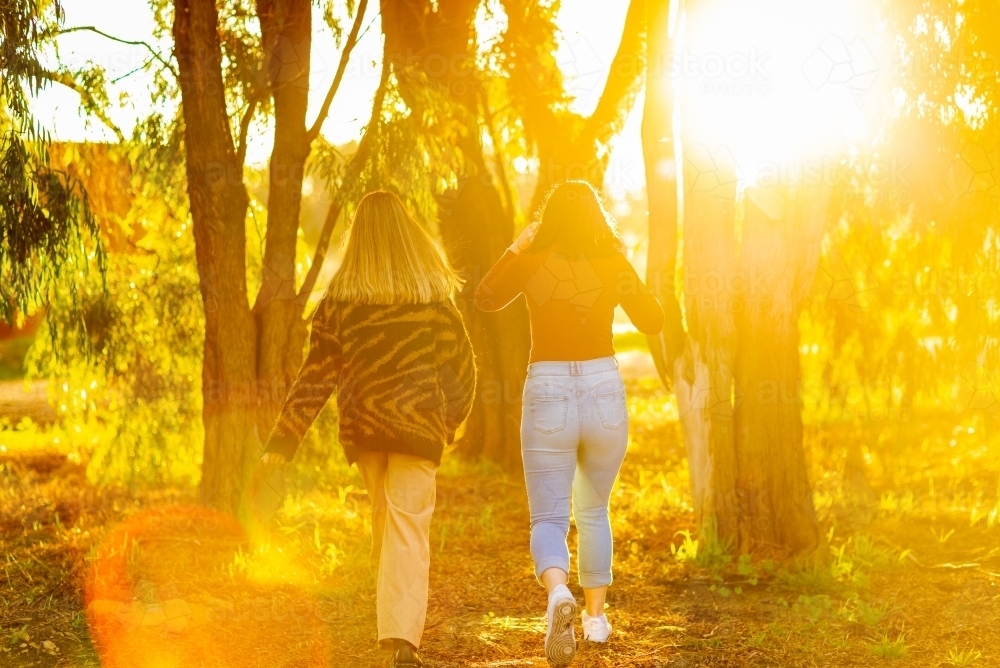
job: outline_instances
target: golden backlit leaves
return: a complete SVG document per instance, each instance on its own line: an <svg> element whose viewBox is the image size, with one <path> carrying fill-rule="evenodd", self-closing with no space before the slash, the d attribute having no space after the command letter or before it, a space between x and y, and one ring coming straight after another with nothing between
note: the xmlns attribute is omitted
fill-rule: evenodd
<svg viewBox="0 0 1000 668"><path fill-rule="evenodd" d="M127 221L136 196L132 186L133 167L124 149L108 144L94 143L57 142L50 145L49 153L52 164L78 180L86 191L90 207L98 222L109 252L133 252L136 244L147 234L141 226L128 226Z"/></svg>

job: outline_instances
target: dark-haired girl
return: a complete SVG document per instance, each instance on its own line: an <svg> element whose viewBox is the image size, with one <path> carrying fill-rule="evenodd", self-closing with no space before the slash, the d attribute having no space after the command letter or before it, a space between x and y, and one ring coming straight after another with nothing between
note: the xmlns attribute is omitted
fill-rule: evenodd
<svg viewBox="0 0 1000 668"><path fill-rule="evenodd" d="M567 665L576 651L574 624L577 603L567 587L570 557L566 540L570 524L571 501L579 536L578 569L587 604L583 616L583 639L605 643L612 630L603 609L607 587L612 581L612 538L607 506L628 442L628 422L623 381L619 373L612 342L612 323L616 306L620 305L640 332L656 335L663 326L663 313L657 300L648 292L623 253L615 222L603 206L596 190L584 181L567 181L556 186L547 197L537 222L528 227L479 284L476 293L477 307L488 312L503 308L523 292L527 300L531 329L531 354L523 396L521 440L531 519L531 549L536 575L548 592L546 655L552 665Z"/></svg>

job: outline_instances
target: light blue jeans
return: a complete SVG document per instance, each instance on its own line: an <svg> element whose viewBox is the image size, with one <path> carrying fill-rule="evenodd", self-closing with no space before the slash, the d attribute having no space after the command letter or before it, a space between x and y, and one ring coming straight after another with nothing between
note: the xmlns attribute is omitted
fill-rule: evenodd
<svg viewBox="0 0 1000 668"><path fill-rule="evenodd" d="M521 430L522 452L530 510L531 528L530 546L537 578L547 569L555 567L569 573L570 557L566 540L570 524L571 500L579 537L578 562L580 585L588 589L611 584L613 546L608 507L614 483L625 456L628 438L628 420L623 382L614 356L578 362L539 362L530 364L524 390Z"/></svg>

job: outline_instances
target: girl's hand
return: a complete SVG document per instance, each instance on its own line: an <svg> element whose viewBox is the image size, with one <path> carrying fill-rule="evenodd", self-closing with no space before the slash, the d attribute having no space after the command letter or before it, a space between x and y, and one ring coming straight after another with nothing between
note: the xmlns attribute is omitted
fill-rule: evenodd
<svg viewBox="0 0 1000 668"><path fill-rule="evenodd" d="M539 228L539 222L535 221L527 226L509 248L512 253L517 254L525 250L529 249Z"/></svg>
<svg viewBox="0 0 1000 668"><path fill-rule="evenodd" d="M265 464L281 464L287 462L286 458L283 454L271 452L265 452L261 458L261 462Z"/></svg>

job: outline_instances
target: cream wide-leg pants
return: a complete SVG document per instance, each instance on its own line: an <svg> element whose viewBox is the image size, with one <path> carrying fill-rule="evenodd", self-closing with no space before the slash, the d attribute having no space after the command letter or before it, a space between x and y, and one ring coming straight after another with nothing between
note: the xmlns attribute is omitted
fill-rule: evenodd
<svg viewBox="0 0 1000 668"><path fill-rule="evenodd" d="M409 455L379 452L367 452L359 454L358 465L372 504L372 546L370 564L377 583L377 617L378 639L381 644L393 638L404 640L419 648L426 620L430 556L429 531L436 498L436 466L432 461Z"/></svg>

